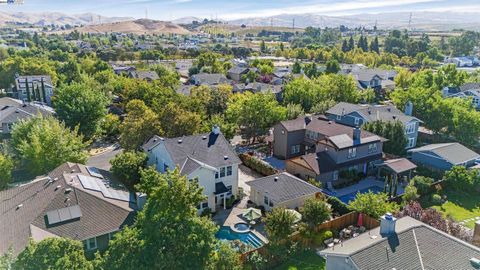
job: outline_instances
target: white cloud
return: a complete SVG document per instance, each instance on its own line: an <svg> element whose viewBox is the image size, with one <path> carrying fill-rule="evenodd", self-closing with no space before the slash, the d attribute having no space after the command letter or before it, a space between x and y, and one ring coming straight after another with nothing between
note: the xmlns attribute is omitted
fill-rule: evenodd
<svg viewBox="0 0 480 270"><path fill-rule="evenodd" d="M442 0L376 0L378 1L370 0L366 0L356 1L352 0L348 2L334 3L319 4L305 5L291 6L283 8L252 10L248 12L244 12L225 14L222 15L222 19L226 19L228 20L253 17L268 17L283 14L291 14L289 15L311 13L327 15L341 15L358 13L358 11L370 8L376 8L395 7L413 4L434 2L438 2Z"/></svg>

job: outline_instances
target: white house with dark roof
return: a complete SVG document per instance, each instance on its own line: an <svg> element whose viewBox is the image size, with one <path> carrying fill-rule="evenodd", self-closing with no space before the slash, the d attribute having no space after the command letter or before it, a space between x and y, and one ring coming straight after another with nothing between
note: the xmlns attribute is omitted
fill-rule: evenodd
<svg viewBox="0 0 480 270"><path fill-rule="evenodd" d="M417 220L407 216L398 219L387 214L381 217L381 226L323 250L318 253L326 259L326 270L386 269L390 270L395 269L447 270L458 269L466 270L471 269L480 269L480 249Z"/></svg>
<svg viewBox="0 0 480 270"><path fill-rule="evenodd" d="M43 104L39 103L29 102L31 103L24 102L20 100L7 97L2 97L0 100L0 134L10 134L12 129L15 124L22 120L27 119L38 116L47 116L52 115L55 113L52 108Z"/></svg>
<svg viewBox="0 0 480 270"><path fill-rule="evenodd" d="M407 138L407 143L406 150L415 147L418 139L418 130L422 121L416 117L412 116L413 106L411 102L406 104L405 112L403 112L392 105L388 104L384 105L356 104L340 102L328 110L325 114L330 120L353 127L362 125L369 122L378 121L390 122L395 121L400 121L403 125L405 129L405 134Z"/></svg>
<svg viewBox="0 0 480 270"><path fill-rule="evenodd" d="M321 189L286 172L268 176L250 181L246 183L250 188L250 200L259 206L263 206L266 210L270 210L276 207L283 207L287 209L293 209L301 207L307 199L314 198L317 194L321 192Z"/></svg>
<svg viewBox="0 0 480 270"><path fill-rule="evenodd" d="M175 138L164 138L157 136L152 137L148 142L143 145L143 150L148 154L148 165L153 166L160 172L165 172L178 167L181 174L186 176L189 179L197 179L207 199L198 206L199 212L209 207L214 213L220 207L226 207L226 199L238 194L238 167L241 162L229 143L225 138L218 127L214 127L211 133L202 134Z"/></svg>

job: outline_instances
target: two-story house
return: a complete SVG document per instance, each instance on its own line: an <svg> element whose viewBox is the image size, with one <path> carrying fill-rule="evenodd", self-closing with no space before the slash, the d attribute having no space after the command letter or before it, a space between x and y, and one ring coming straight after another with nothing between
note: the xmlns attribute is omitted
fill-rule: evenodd
<svg viewBox="0 0 480 270"><path fill-rule="evenodd" d="M44 117L52 115L55 113L52 108L44 104L31 102L32 103L27 103L20 100L7 97L2 97L0 100L0 134L10 134L15 124L21 121L38 116L44 116Z"/></svg>
<svg viewBox="0 0 480 270"><path fill-rule="evenodd" d="M408 103L405 109L405 113L399 110L394 105L364 105L341 102L328 110L325 114L329 119L336 122L354 127L359 127L366 123L376 121L382 121L386 122L395 121L400 121L404 126L407 139L407 143L406 150L416 146L418 135L418 130L422 121L412 115L413 106L411 102Z"/></svg>
<svg viewBox="0 0 480 270"><path fill-rule="evenodd" d="M50 75L32 75L30 76L16 76L15 81L15 87L12 88L10 95L15 98L27 102L31 102L35 101L47 104L51 107L51 98L54 93L54 89Z"/></svg>
<svg viewBox="0 0 480 270"><path fill-rule="evenodd" d="M203 192L207 199L198 206L199 212L209 207L214 213L219 207L225 207L227 199L238 194L238 166L242 163L220 131L219 127L215 126L211 133L202 134L175 138L164 138L157 136L152 137L143 147L148 156L148 165L153 166L160 172L165 172L178 167L181 173L191 180L196 179L203 188Z"/></svg>
<svg viewBox="0 0 480 270"><path fill-rule="evenodd" d="M311 117L307 116L287 121L283 121L276 125L273 132L274 139L273 144L273 155L279 158L286 159L286 171L303 179L314 179L320 182L328 183L329 182L334 183L339 180L342 173L346 172L350 172L367 174L374 169L374 164L382 162L382 155L383 143L386 139L366 131L336 123L322 116Z"/></svg>

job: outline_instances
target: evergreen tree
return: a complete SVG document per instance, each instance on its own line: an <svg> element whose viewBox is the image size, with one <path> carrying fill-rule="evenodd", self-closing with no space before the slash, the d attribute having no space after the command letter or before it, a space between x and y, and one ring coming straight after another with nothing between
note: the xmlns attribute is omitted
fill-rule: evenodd
<svg viewBox="0 0 480 270"><path fill-rule="evenodd" d="M343 52L347 52L349 51L349 47L347 41L345 40L343 40L342 46L342 50Z"/></svg>
<svg viewBox="0 0 480 270"><path fill-rule="evenodd" d="M355 42L354 41L353 36L350 36L348 47L349 48L348 51L349 51L353 50L355 46Z"/></svg>
<svg viewBox="0 0 480 270"><path fill-rule="evenodd" d="M378 54L379 52L380 54L379 50L378 37L375 37L373 41L371 41L370 46L370 51L375 52Z"/></svg>

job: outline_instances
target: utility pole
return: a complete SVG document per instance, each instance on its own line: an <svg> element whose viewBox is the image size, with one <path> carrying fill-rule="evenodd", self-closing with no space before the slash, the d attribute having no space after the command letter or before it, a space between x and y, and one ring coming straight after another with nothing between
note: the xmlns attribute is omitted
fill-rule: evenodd
<svg viewBox="0 0 480 270"><path fill-rule="evenodd" d="M295 29L295 18L293 18L292 25L292 29Z"/></svg>
<svg viewBox="0 0 480 270"><path fill-rule="evenodd" d="M411 28L412 18L413 13L410 13L408 25L408 28L411 32Z"/></svg>

